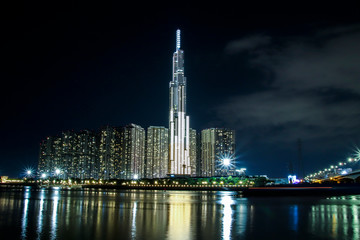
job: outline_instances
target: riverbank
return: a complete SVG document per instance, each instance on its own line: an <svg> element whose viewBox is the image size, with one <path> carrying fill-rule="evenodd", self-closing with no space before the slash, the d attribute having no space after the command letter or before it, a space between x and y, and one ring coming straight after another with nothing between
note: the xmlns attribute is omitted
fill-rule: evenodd
<svg viewBox="0 0 360 240"><path fill-rule="evenodd" d="M235 191L244 196L259 196L263 197L272 196L330 196L353 195L360 195L360 184L308 184L286 185L282 185L258 187L246 187L235 185L179 185L173 184L165 185L144 185L140 184L126 185L104 184L91 184L79 185L81 184L73 185L41 185L32 183L30 184L23 183L13 184L5 184L0 184L0 188L4 189L9 188L15 188L20 189L26 186L30 186L34 188L50 189L73 190L109 189L128 190L134 189L149 190L161 190L165 191L169 190L202 191Z"/></svg>

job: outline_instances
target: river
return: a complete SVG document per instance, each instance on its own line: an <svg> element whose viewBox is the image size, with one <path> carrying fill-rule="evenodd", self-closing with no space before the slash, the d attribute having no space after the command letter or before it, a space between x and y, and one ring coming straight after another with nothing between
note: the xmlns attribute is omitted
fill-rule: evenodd
<svg viewBox="0 0 360 240"><path fill-rule="evenodd" d="M244 198L236 192L216 191L179 191L147 190L84 190L36 189L28 187L24 189L0 189L0 230L1 236L7 235L7 239L147 239L179 239L183 240L190 239L312 239L360 239L360 195L324 198L318 197L254 197Z"/></svg>

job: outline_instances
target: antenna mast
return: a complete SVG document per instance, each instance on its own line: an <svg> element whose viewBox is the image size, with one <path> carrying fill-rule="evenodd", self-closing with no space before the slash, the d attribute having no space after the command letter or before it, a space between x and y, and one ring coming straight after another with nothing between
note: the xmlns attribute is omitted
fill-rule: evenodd
<svg viewBox="0 0 360 240"><path fill-rule="evenodd" d="M180 43L181 45L180 39L181 41L180 36L180 30L179 28L176 32L176 50L180 49Z"/></svg>

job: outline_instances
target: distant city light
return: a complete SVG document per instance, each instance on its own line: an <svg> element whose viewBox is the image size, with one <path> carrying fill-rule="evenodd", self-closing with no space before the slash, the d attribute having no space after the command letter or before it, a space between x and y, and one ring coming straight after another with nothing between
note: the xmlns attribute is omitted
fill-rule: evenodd
<svg viewBox="0 0 360 240"><path fill-rule="evenodd" d="M133 177L133 179L137 180L138 178L138 174L135 174Z"/></svg>
<svg viewBox="0 0 360 240"><path fill-rule="evenodd" d="M44 173L42 174L41 175L42 178L46 178L47 175Z"/></svg>
<svg viewBox="0 0 360 240"><path fill-rule="evenodd" d="M56 169L55 172L56 175L58 175L62 172L61 171L60 169Z"/></svg>
<svg viewBox="0 0 360 240"><path fill-rule="evenodd" d="M288 182L291 184L296 184L300 182L299 178L298 180L296 176L297 175L289 175L288 178Z"/></svg>

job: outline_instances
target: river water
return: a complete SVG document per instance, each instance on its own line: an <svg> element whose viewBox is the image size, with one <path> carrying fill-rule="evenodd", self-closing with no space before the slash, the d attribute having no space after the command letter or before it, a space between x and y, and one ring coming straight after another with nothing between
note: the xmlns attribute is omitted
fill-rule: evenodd
<svg viewBox="0 0 360 240"><path fill-rule="evenodd" d="M360 239L360 195L328 198L312 197L263 197L243 198L236 192L136 190L64 190L54 189L50 190L26 188L22 190L10 190L0 189L0 233L1 239L6 235L7 239L155 239L207 239L327 239Z"/></svg>

